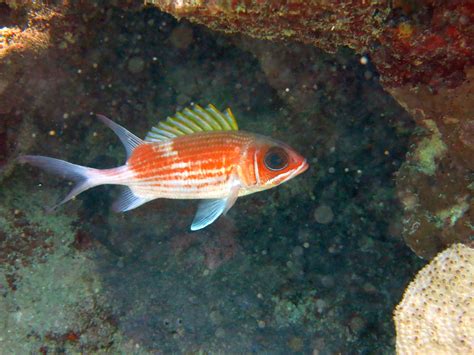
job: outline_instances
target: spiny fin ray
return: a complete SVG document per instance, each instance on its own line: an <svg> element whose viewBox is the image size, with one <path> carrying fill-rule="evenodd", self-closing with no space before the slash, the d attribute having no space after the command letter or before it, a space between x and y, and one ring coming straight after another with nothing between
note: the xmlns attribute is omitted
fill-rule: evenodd
<svg viewBox="0 0 474 355"><path fill-rule="evenodd" d="M153 142L164 141L175 138L179 136L192 134L205 131L219 131L238 130L238 126L234 116L228 107L224 113L211 104L204 108L198 105L193 106L175 114L174 117L169 117L150 130L145 138L145 141Z"/></svg>
<svg viewBox="0 0 474 355"><path fill-rule="evenodd" d="M143 143L143 141L127 130L123 127L114 122L105 116L100 114L97 114L98 119L100 120L115 132L123 144L126 151L128 158L132 154L133 150L138 146Z"/></svg>

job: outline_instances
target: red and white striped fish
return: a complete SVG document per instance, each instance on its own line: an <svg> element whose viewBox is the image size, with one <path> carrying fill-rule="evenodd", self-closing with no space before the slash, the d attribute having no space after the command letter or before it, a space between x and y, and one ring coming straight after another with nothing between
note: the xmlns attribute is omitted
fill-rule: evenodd
<svg viewBox="0 0 474 355"><path fill-rule="evenodd" d="M308 167L306 160L286 144L260 135L239 131L236 121L229 108L224 114L211 105L205 108L195 105L160 123L150 131L144 141L104 116L98 114L98 118L116 133L124 145L127 153L126 164L117 168L101 170L77 165L57 159L41 156L21 156L18 161L28 163L77 182L76 186L58 205L70 200L80 193L92 187L105 184L125 185L125 190L113 206L115 211L128 211L156 198L183 199L202 199L190 230L199 230L214 222L219 216L230 209L238 197L274 187L305 171Z"/></svg>

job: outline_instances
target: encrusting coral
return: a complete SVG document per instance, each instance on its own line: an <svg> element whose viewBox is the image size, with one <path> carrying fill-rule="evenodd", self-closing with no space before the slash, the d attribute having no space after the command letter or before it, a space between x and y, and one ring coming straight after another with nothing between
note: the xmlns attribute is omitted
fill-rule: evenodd
<svg viewBox="0 0 474 355"><path fill-rule="evenodd" d="M455 244L436 256L430 263L421 270L409 285L400 304L396 308L394 316L397 335L396 342L397 354L472 354L474 350L474 249L464 244Z"/></svg>

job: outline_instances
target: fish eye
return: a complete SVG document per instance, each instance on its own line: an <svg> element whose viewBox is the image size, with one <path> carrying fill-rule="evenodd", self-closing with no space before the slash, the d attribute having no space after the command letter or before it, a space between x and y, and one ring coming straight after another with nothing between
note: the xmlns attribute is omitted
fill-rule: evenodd
<svg viewBox="0 0 474 355"><path fill-rule="evenodd" d="M273 147L269 149L265 155L264 159L264 163L266 167L270 170L275 171L281 170L288 166L288 156L284 149L283 149L279 147Z"/></svg>

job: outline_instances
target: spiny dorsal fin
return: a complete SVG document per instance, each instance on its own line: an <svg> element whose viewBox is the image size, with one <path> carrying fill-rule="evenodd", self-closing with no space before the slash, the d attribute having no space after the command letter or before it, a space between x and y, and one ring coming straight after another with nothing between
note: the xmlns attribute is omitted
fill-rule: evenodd
<svg viewBox="0 0 474 355"><path fill-rule="evenodd" d="M127 130L123 127L114 122L103 115L97 113L97 116L101 121L115 132L123 144L125 148L127 154L127 158L129 157L135 148L139 145L143 143L143 141Z"/></svg>
<svg viewBox="0 0 474 355"><path fill-rule="evenodd" d="M238 126L234 116L229 108L223 113L210 103L207 108L203 108L199 105L195 105L180 112L177 112L174 117L169 117L150 130L144 140L151 142L164 141L180 136L206 131L215 131L238 130Z"/></svg>

